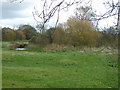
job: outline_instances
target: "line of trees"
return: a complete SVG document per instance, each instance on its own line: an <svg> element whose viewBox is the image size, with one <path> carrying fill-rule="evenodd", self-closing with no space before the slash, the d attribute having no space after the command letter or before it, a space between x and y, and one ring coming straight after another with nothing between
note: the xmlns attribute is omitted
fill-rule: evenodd
<svg viewBox="0 0 120 90"><path fill-rule="evenodd" d="M75 17L70 17L67 21L67 22L57 25L57 27L51 28L48 29L41 33L37 32L37 30L31 26L29 25L23 25L19 26L18 30L14 30L9 28L2 28L2 40L5 41L9 41L24 40L28 40L33 43L42 46L48 45L48 44L71 45L75 47L80 46L94 47L103 46L112 46L116 47L118 42L118 34L115 28L116 27L113 27L107 28L102 31L100 31L96 30L96 29L90 21L86 20L81 20Z"/></svg>
<svg viewBox="0 0 120 90"><path fill-rule="evenodd" d="M23 40L28 40L32 39L32 37L36 36L38 34L35 28L29 25L20 25L18 29L16 30L9 28L5 28L7 27L2 28L2 40L5 41L10 41Z"/></svg>

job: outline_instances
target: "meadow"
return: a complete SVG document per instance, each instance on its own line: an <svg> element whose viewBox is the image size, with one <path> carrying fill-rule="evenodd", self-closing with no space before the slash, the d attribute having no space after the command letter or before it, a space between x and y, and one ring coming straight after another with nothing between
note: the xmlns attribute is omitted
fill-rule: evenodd
<svg viewBox="0 0 120 90"><path fill-rule="evenodd" d="M2 80L2 84L3 88L118 88L118 71L117 58L118 60L117 50L108 48L99 48L91 50L41 50L36 50L38 51L32 50L27 50L23 51L11 50L7 48L4 47L2 53Z"/></svg>

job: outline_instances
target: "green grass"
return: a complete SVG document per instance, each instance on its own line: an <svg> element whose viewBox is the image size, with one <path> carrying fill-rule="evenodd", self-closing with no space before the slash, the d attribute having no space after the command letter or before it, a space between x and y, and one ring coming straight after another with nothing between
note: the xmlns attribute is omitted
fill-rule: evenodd
<svg viewBox="0 0 120 90"><path fill-rule="evenodd" d="M4 47L3 52L3 78L3 88L117 88L118 86L118 77L116 64L115 66L110 66L109 63L113 64L117 63L112 61L116 60L117 62L117 54L109 54L105 52L93 51L79 52L81 51L39 51L35 52L29 51L18 51L6 49Z"/></svg>

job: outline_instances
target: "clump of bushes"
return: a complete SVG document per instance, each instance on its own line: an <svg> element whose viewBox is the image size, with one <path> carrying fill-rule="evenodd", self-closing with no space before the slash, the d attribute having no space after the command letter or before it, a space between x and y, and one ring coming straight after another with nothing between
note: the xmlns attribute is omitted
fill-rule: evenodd
<svg viewBox="0 0 120 90"><path fill-rule="evenodd" d="M29 42L27 41L20 41L22 42L18 41L20 42L12 42L8 45L10 49L22 48L26 48L28 46Z"/></svg>

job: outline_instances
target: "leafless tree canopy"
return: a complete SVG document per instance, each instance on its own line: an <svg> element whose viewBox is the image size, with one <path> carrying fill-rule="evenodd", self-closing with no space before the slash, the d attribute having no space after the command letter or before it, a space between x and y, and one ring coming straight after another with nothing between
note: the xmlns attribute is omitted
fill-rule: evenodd
<svg viewBox="0 0 120 90"><path fill-rule="evenodd" d="M87 4L91 4L90 5L92 4L92 0L40 0L40 2L44 4L43 5L41 12L38 8L38 11L35 6L34 8L34 12L32 12L35 20L36 20L38 24L41 29L44 29L46 23L47 24L54 15L55 17L55 14L57 14L57 18L55 26L56 26L59 20L59 16L60 12L61 11L63 10L68 11L69 7L71 7L71 6L76 4L77 5L81 5L82 2L83 4L83 2ZM101 15L97 15L93 18L91 18L91 20L99 22L97 21L99 21L106 18L113 16L118 15L117 26L119 26L120 27L119 23L120 21L119 19L120 15L120 7L119 2L115 3L117 2L113 2L115 1L113 0L109 1L106 1L103 3L106 7L107 8L107 12L105 12L105 13ZM21 2L25 0L9 0L10 2L19 1ZM39 17L39 21L38 19Z"/></svg>
<svg viewBox="0 0 120 90"><path fill-rule="evenodd" d="M41 3L45 3L43 5L42 11L40 13L35 7L34 9L35 11L33 13L34 19L40 24L38 25L42 27L40 28L44 28L45 24L49 22L52 17L56 14L57 14L57 18L55 26L56 26L59 20L59 14L61 10L65 10L68 11L69 7L70 7L75 4L80 5L84 2L84 3L89 4L90 7L92 4L92 0L89 0L85 2L85 0L68 0L70 1L66 0L41 0ZM106 11L105 13L101 15L97 15L91 18L90 21L97 21L97 23L101 20L106 18L118 15L118 19L119 19L119 15L118 13L120 12L119 7L119 2L116 3L112 0L110 1L106 1L103 3L107 9L107 13ZM39 18L40 20L39 22L38 19L35 18ZM56 5L55 2L58 2ZM118 23L118 21L116 22ZM118 26L118 24L116 25Z"/></svg>
<svg viewBox="0 0 120 90"><path fill-rule="evenodd" d="M44 2L43 7L41 12L38 12L40 11L35 8L34 9L35 11L33 13L34 19L38 22L42 29L43 27L44 29L45 24L49 22L52 17L56 14L57 14L57 18L55 26L56 26L59 20L59 15L60 11L64 10L67 11L68 11L69 7L70 7L75 4L79 5L80 4L82 3L82 0L41 0L41 1L43 4ZM38 19L35 18L39 18L40 20L39 22Z"/></svg>
<svg viewBox="0 0 120 90"><path fill-rule="evenodd" d="M99 20L107 18L113 16L118 15L118 6L119 8L118 4L119 2L116 3L112 0L110 1L112 2L108 1L103 3L105 6L107 10L103 15L97 15L96 21L97 20Z"/></svg>

